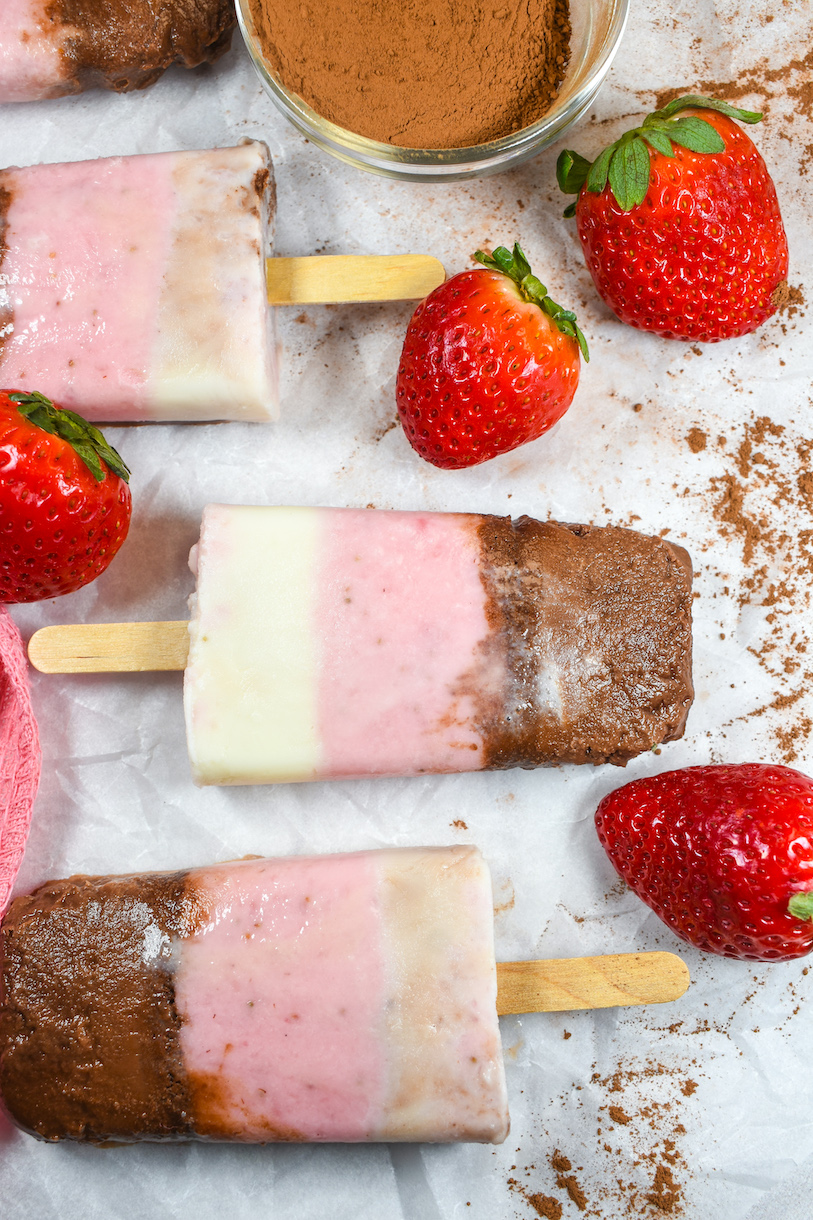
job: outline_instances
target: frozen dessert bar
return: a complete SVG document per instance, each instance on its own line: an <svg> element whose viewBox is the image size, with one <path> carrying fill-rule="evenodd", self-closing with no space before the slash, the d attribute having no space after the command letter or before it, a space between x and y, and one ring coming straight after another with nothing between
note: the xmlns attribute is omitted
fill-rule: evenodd
<svg viewBox="0 0 813 1220"><path fill-rule="evenodd" d="M601 762L620 763L682 734L693 694L691 679L691 563L682 547L625 529L465 514L210 505L204 511L200 540L190 558L196 574L184 702L193 777L201 784L235 784Z"/></svg>
<svg viewBox="0 0 813 1220"><path fill-rule="evenodd" d="M123 157L0 171L0 386L37 391L91 419L110 422L136 420L270 419L277 414L276 359L266 289L266 265L274 207L274 182L268 149L261 142L247 142L232 148Z"/></svg>
<svg viewBox="0 0 813 1220"><path fill-rule="evenodd" d="M230 0L199 0L182 4L167 0L4 0L0 6L0 103L36 100L80 92L86 88L101 87L121 92L150 86L174 62L190 68L216 60L229 46L236 16Z"/></svg>
<svg viewBox="0 0 813 1220"><path fill-rule="evenodd" d="M245 860L182 872L119 877L80 877L49 883L12 903L1 930L3 1004L0 1013L0 1086L7 1111L20 1126L46 1140L122 1141L195 1138L246 1141L503 1141L509 1129L496 1005L492 896L488 869L476 847L381 850L328 857Z"/></svg>

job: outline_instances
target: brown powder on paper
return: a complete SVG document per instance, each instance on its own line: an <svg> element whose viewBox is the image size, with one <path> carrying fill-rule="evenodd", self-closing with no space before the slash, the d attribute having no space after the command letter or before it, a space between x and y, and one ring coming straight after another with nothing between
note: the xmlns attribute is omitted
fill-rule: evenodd
<svg viewBox="0 0 813 1220"><path fill-rule="evenodd" d="M400 5L383 0L251 0L252 14L267 62L288 90L298 94L315 111L337 125L380 142L414 148L466 147L508 135L538 120L550 106L563 77L569 54L570 30L568 0L404 0Z"/></svg>
<svg viewBox="0 0 813 1220"><path fill-rule="evenodd" d="M538 1193L530 1194L525 1196L538 1215L546 1220L561 1220L562 1216L562 1205L555 1198Z"/></svg>
<svg viewBox="0 0 813 1220"><path fill-rule="evenodd" d="M676 1207L680 1200L680 1189L675 1182L669 1166L661 1164L657 1167L651 1192L647 1194L646 1199L659 1211L666 1214L674 1214Z"/></svg>
<svg viewBox="0 0 813 1220"><path fill-rule="evenodd" d="M777 286L772 297L773 302L780 313L785 314L789 317L793 317L801 310L805 303L804 293L802 287L790 285L785 279Z"/></svg>
<svg viewBox="0 0 813 1220"><path fill-rule="evenodd" d="M752 718L764 718L776 744L777 760L790 765L800 757L813 734L813 724L804 699L813 677L813 441L773 421L769 416L755 414L715 442L721 468L700 491L724 541L739 546L745 573L736 581L729 570L716 573L723 580L725 597L734 596L740 607L755 606L763 608L761 628L752 631L748 650L772 681L772 698L745 714ZM692 441L693 428L684 439L693 453L703 452ZM802 309L805 299L800 292L795 304Z"/></svg>
<svg viewBox="0 0 813 1220"><path fill-rule="evenodd" d="M742 70L735 80L723 81L703 78L691 84L688 80L680 89L671 88L656 94L656 108L661 108L677 97L686 94L698 94L704 97L725 100L735 104L750 96L760 98L759 109L764 109L764 99L769 99L783 93L793 100L795 110L803 118L810 119L813 115L813 81L809 78L813 67L813 49L807 49L803 57L790 59L787 64L776 66L764 58L751 68Z"/></svg>
<svg viewBox="0 0 813 1220"><path fill-rule="evenodd" d="M599 1122L588 1171L558 1148L548 1152L547 1164L511 1165L512 1176L507 1179L507 1187L545 1220L559 1220L577 1213L614 1220L656 1220L659 1215L683 1216L689 1205L685 1197L692 1175L678 1144L687 1131L680 1119L682 1105L696 1106L689 1100L699 1086L686 1075L685 1069L646 1059L631 1066L619 1065L608 1076L594 1071L587 1089L579 1085L558 1098L563 1105L574 1105L594 1116L597 1101ZM550 1133L544 1127L536 1136L537 1142L547 1142ZM682 1021L667 1027L669 1034L681 1031ZM526 1208L517 1213L518 1220L531 1220ZM686 1029L687 1036L700 1031Z"/></svg>

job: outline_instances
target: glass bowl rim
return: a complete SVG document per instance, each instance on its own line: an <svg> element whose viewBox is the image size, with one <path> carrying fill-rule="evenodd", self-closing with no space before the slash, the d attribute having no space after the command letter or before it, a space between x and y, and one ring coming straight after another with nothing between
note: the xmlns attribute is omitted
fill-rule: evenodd
<svg viewBox="0 0 813 1220"><path fill-rule="evenodd" d="M364 168L405 175L409 173L444 176L461 169L484 170L489 163L504 168L538 152L553 142L583 114L595 96L619 48L628 17L631 0L609 0L610 17L595 60L591 61L586 75L577 90L566 98L563 106L554 105L533 124L488 142L468 146L431 149L405 147L377 141L334 123L315 111L297 94L282 84L272 72L264 59L251 12L251 0L237 0L236 8L239 28L254 66L279 109L307 137L328 151Z"/></svg>

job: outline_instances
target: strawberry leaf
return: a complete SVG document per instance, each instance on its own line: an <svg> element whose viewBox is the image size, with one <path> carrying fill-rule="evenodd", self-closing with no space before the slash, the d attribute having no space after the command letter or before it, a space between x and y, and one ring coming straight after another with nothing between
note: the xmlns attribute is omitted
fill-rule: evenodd
<svg viewBox="0 0 813 1220"><path fill-rule="evenodd" d="M546 289L536 277L532 275L531 267L518 244L514 245L514 254L515 274L520 277L520 282L531 281L541 289L543 296L546 292Z"/></svg>
<svg viewBox="0 0 813 1220"><path fill-rule="evenodd" d="M106 474L102 462L116 475L128 483L130 472L117 451L110 446L100 431L78 414L69 410L55 407L52 401L39 392L26 393L17 392L7 395L19 411L30 423L48 433L59 437L71 446L98 482L104 481Z"/></svg>
<svg viewBox="0 0 813 1220"><path fill-rule="evenodd" d="M527 259L519 244L515 243L512 253L502 246L497 247L490 256L479 250L472 257L487 268L507 275L518 285L523 299L536 305L553 320L560 332L576 339L585 361L589 363L589 352L586 338L577 324L575 312L566 310L551 299L545 286L532 272Z"/></svg>
<svg viewBox="0 0 813 1220"><path fill-rule="evenodd" d="M762 112L753 112L733 107L722 100L708 98L698 95L686 95L672 101L666 106L653 114L663 118L669 118L682 109L689 108L713 109L729 117L751 125L761 121L763 117Z"/></svg>
<svg viewBox="0 0 813 1220"><path fill-rule="evenodd" d="M643 140L636 136L629 140L622 140L611 159L609 169L609 184L615 198L623 211L628 211L642 202L645 197L649 185L650 169L650 154Z"/></svg>
<svg viewBox="0 0 813 1220"><path fill-rule="evenodd" d="M671 130L665 124L661 126L647 126L646 123L642 129L642 137L657 151L666 156L670 157L674 156L674 149L667 130Z"/></svg>
<svg viewBox="0 0 813 1220"><path fill-rule="evenodd" d="M813 893L807 892L799 892L792 895L788 903L788 909L789 913L803 920L809 920L813 919Z"/></svg>
<svg viewBox="0 0 813 1220"><path fill-rule="evenodd" d="M556 171L558 184L563 193L572 194L579 194L586 180L592 164L577 153L564 149L557 160Z"/></svg>
<svg viewBox="0 0 813 1220"><path fill-rule="evenodd" d="M742 122L752 124L761 121L763 114L733 107L721 100L705 98L699 95L684 95L646 117L640 127L628 131L601 153L592 164L573 150L564 150L557 163L557 181L563 193L580 193L584 189L599 195L608 185L621 209L627 212L644 201L649 186L650 154L647 145L663 156L675 156L674 144L700 154L718 154L725 150L725 141L711 124L697 115L674 116L687 109L710 109ZM563 212L567 218L575 215L577 205L571 203Z"/></svg>
<svg viewBox="0 0 813 1220"><path fill-rule="evenodd" d="M618 145L614 144L603 151L590 168L586 183L586 188L593 193L601 193L606 185L607 181L610 162Z"/></svg>
<svg viewBox="0 0 813 1220"><path fill-rule="evenodd" d="M674 142L693 151L703 153L718 153L725 151L725 143L722 137L712 125L706 121L695 116L686 116L674 122L670 127L670 136Z"/></svg>

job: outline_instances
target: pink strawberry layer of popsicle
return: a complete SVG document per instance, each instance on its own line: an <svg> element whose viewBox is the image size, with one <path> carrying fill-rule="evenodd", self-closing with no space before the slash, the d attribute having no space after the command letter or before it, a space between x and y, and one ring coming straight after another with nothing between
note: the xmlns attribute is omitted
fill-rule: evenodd
<svg viewBox="0 0 813 1220"><path fill-rule="evenodd" d="M191 562L197 573L185 683L187 734L193 774L198 783L252 783L375 775L406 775L569 762L622 762L682 733L691 698L691 567L684 549L632 531L476 515L208 505Z"/></svg>
<svg viewBox="0 0 813 1220"><path fill-rule="evenodd" d="M96 421L274 418L277 409L276 364L264 273L274 206L274 182L266 145L254 140L233 148L113 158L0 171L0 385L9 389L36 390Z"/></svg>
<svg viewBox="0 0 813 1220"><path fill-rule="evenodd" d="M102 87L120 92L145 87L155 81L167 67L176 62L191 67L215 60L228 48L235 19L233 7L227 0L199 0L181 5L170 0L29 0L2 0L0 7L0 103L37 100L76 93L90 87Z"/></svg>
<svg viewBox="0 0 813 1220"><path fill-rule="evenodd" d="M491 885L487 865L474 847L394 849L327 857L240 861L176 874L72 879L48 884L12 904L1 930L3 1005L0 1015L0 1084L7 1109L20 1125L45 1139L113 1140L195 1138L248 1141L503 1141L508 1131L507 1103L497 1016Z"/></svg>

